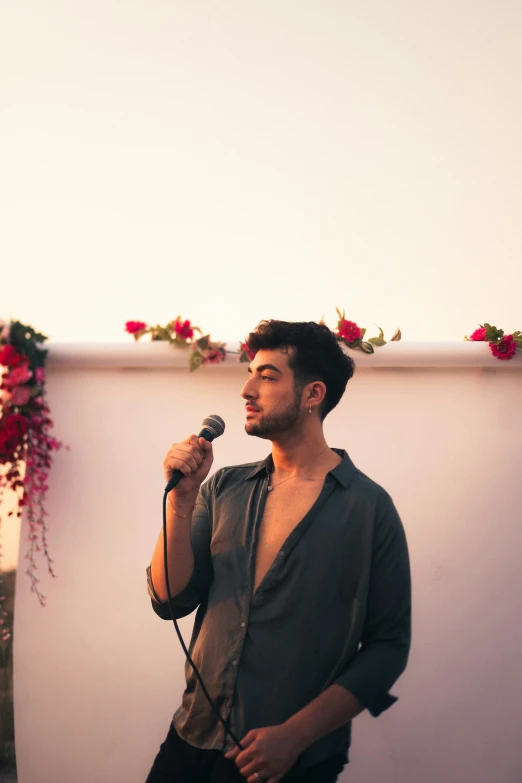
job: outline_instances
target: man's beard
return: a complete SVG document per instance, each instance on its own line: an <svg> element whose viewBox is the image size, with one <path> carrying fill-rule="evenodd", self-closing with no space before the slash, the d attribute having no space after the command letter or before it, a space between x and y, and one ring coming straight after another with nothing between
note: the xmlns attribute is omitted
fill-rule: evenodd
<svg viewBox="0 0 522 783"><path fill-rule="evenodd" d="M250 435L269 439L274 435L285 432L293 427L299 419L300 413L300 401L301 393L296 390L294 399L286 408L279 410L267 415L263 415L256 421L247 421L245 425L245 431Z"/></svg>

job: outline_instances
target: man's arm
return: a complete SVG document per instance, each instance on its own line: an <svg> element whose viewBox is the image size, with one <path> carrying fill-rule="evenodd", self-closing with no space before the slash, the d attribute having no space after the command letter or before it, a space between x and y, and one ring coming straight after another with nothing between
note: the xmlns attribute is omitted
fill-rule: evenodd
<svg viewBox="0 0 522 783"><path fill-rule="evenodd" d="M172 470L179 469L184 475L176 489L169 493L166 515L167 555L168 578L171 597L177 600L172 604L178 618L192 612L203 599L212 578L212 566L210 554L210 519L204 489L200 488L209 471L212 461L212 445L194 435L179 444L173 444L164 461L165 480L169 480ZM164 619L170 619L165 571L164 536L162 529L158 538L147 573L149 591L155 612Z"/></svg>
<svg viewBox="0 0 522 783"><path fill-rule="evenodd" d="M238 747L225 754L226 758L235 761L242 775L247 779L254 778L256 772L268 783L277 783L296 762L299 757L313 742L345 725L365 709L358 700L342 686L333 684L296 714L282 724L250 731L241 741L244 750L240 751Z"/></svg>
<svg viewBox="0 0 522 783"><path fill-rule="evenodd" d="M311 702L285 722L283 726L294 739L295 744L299 750L298 755L302 753L314 742L348 723L365 709L355 696L340 685L333 684Z"/></svg>
<svg viewBox="0 0 522 783"><path fill-rule="evenodd" d="M167 502L167 515L166 519L168 570L170 592L173 597L182 592L189 582L194 569L194 558L191 543L191 525L193 511L197 497L183 499L184 503L172 498L173 493L170 492L171 502ZM168 601L165 575L164 556L164 533L162 529L157 540L151 560L151 576L155 592L161 602Z"/></svg>
<svg viewBox="0 0 522 783"><path fill-rule="evenodd" d="M371 567L366 607L366 615L359 649L353 659L336 679L335 683L342 686L359 700L375 718L397 701L397 697L390 694L389 690L406 668L411 642L411 579L408 549L404 528L391 498L387 496L375 525Z"/></svg>

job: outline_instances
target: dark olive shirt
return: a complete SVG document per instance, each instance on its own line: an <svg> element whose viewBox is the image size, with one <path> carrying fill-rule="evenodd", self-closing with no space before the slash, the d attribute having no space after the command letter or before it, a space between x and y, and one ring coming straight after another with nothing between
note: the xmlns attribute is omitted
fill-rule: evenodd
<svg viewBox="0 0 522 783"><path fill-rule="evenodd" d="M349 690L374 717L398 700L388 691L406 667L411 640L411 588L408 550L403 526L388 492L357 469L344 450L334 449L343 461L327 474L321 493L314 505L288 536L254 594L255 545L266 501L272 459L218 470L201 488L192 521L191 536L195 565L189 585L173 599L177 619L197 610L189 650L217 707L240 740L251 729L283 723L335 682ZM186 742L203 749L231 749L232 743L213 714L188 662L185 669L187 684L181 705L173 717L176 730ZM339 752L347 752L351 737L351 722L313 743L300 757L298 766L308 766ZM168 602L158 602L148 566L148 585L154 611L163 619L171 619Z"/></svg>

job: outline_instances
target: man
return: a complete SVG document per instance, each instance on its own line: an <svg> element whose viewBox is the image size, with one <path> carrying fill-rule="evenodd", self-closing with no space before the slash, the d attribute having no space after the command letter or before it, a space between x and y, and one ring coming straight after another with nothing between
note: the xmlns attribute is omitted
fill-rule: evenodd
<svg viewBox="0 0 522 783"><path fill-rule="evenodd" d="M163 464L166 481L176 468L185 475L169 496L167 531L169 581L176 617L183 617L198 607L189 651L217 708L243 749L238 748L213 713L189 664L186 668L187 688L146 783L173 781L248 781L329 783L335 781L348 759L352 719L366 708L375 717L398 700L388 692L407 664L411 633L411 589L408 551L403 526L387 491L355 468L345 451L327 447L321 422L341 398L355 366L327 327L316 323L262 322L247 340L254 357L241 393L246 402L246 433L272 441L272 454L262 462L220 469L204 485L212 463L212 445L193 435L169 448ZM164 575L163 531L146 573L154 611L164 619L171 619Z"/></svg>

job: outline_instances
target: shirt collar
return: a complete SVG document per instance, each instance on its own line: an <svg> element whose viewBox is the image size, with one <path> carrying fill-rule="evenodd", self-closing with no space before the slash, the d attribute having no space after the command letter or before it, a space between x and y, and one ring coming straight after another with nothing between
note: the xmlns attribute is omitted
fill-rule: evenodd
<svg viewBox="0 0 522 783"><path fill-rule="evenodd" d="M330 475L346 489L351 483L357 472L358 471L345 450L336 448L331 448L335 453L342 457L342 461L326 475ZM273 460L270 453L265 459L254 465L252 470L245 476L245 480L251 480L264 472L267 476L273 471Z"/></svg>

